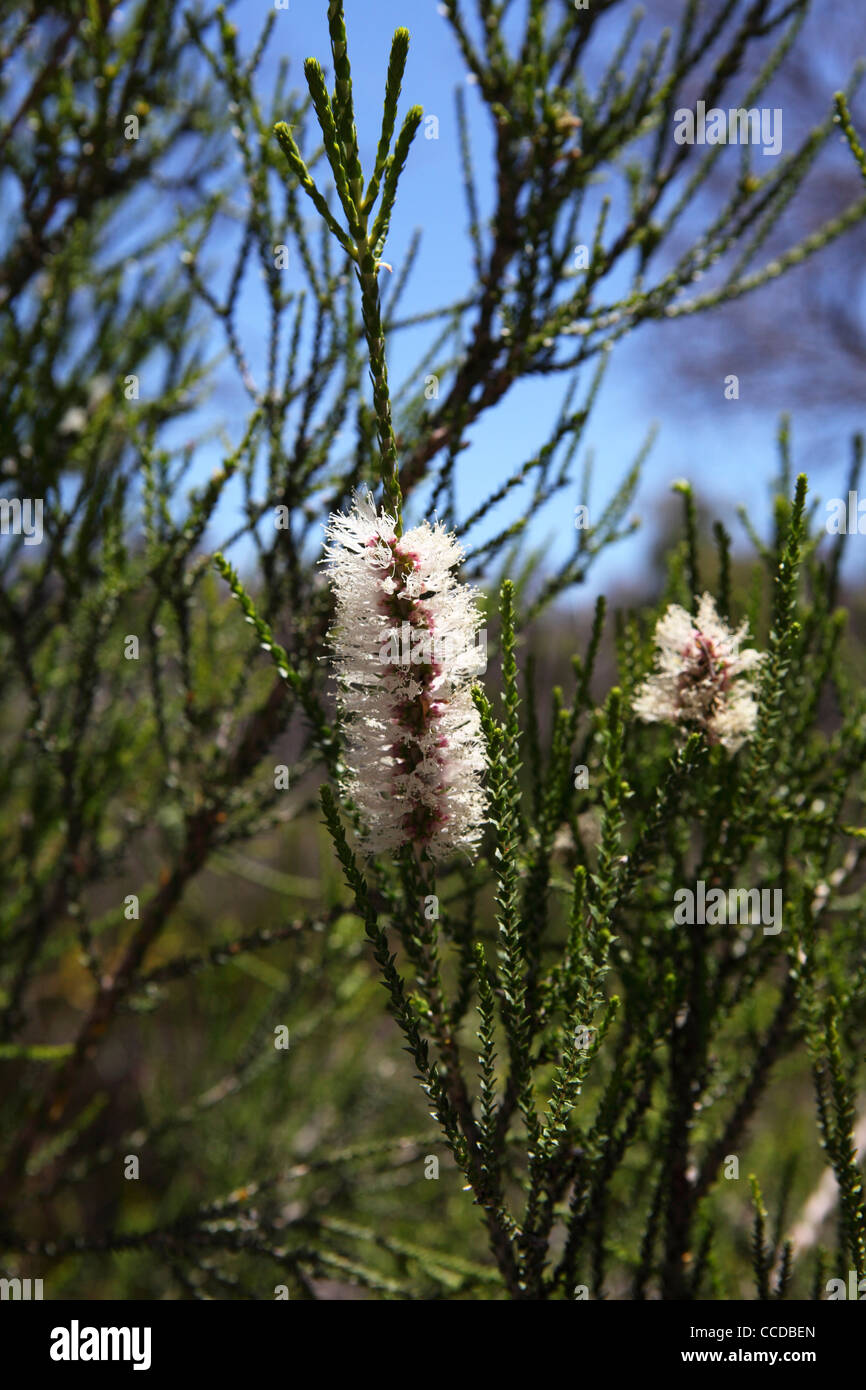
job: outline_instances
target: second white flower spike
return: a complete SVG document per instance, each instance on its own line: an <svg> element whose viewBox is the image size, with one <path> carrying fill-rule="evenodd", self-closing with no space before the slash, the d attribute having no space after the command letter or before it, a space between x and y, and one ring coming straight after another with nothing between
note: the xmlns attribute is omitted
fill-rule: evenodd
<svg viewBox="0 0 866 1390"><path fill-rule="evenodd" d="M730 751L736 751L754 732L758 716L753 677L765 656L755 649L741 646L748 636L747 622L732 630L718 614L711 594L703 593L695 619L679 605L670 605L657 624L654 637L657 649L655 670L635 692L632 708L637 716L645 722L667 722L681 726L685 733L700 728L710 743L720 743Z"/></svg>

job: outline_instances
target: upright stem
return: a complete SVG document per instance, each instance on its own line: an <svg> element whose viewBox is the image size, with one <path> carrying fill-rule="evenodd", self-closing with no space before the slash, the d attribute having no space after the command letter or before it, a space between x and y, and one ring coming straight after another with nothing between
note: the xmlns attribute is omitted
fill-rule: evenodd
<svg viewBox="0 0 866 1390"><path fill-rule="evenodd" d="M334 99L329 98L322 67L315 58L308 58L303 67L337 192L349 229L342 227L308 169L289 125L278 121L274 130L291 170L344 251L355 264L361 289L363 320L369 355L385 500L388 510L394 515L396 536L402 536L402 500L396 442L392 419L378 281L379 260L387 233L400 176L423 113L418 105L409 109L393 150L389 153L409 43L408 30L399 27L394 35L388 69L382 127L374 168L366 196L358 146L344 13L344 0L328 0L328 23L335 74ZM370 228L369 216L380 191L380 208Z"/></svg>
<svg viewBox="0 0 866 1390"><path fill-rule="evenodd" d="M402 499L397 448L393 426L385 349L385 341L381 315L377 265L373 249L367 244L360 251L358 262L358 277L361 289L363 320L368 349L386 505L396 518L395 532L398 537L402 534Z"/></svg>

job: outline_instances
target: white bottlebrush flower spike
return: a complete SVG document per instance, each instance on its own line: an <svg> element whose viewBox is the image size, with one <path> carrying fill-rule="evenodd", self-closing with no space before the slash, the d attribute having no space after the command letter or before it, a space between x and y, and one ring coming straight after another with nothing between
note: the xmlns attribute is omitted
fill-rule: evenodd
<svg viewBox="0 0 866 1390"><path fill-rule="evenodd" d="M704 592L695 618L679 605L670 605L657 624L655 634L657 653L655 670L634 693L633 708L638 717L647 722L671 722L688 731L702 729L710 743L720 743L733 752L755 732L757 708L753 678L748 673L757 671L765 656L755 649L741 646L748 634L747 622L732 630L717 613L712 595Z"/></svg>
<svg viewBox="0 0 866 1390"><path fill-rule="evenodd" d="M336 600L336 623L331 635L347 732L347 788L361 815L373 853L413 843L436 857L477 845L487 805L480 778L485 766L479 717L471 698L472 679L480 671L476 639L482 622L474 590L458 582L453 572L464 557L459 542L442 524L424 522L397 539L394 518L377 508L370 493L355 497L349 514L332 514L326 532L325 558Z"/></svg>

